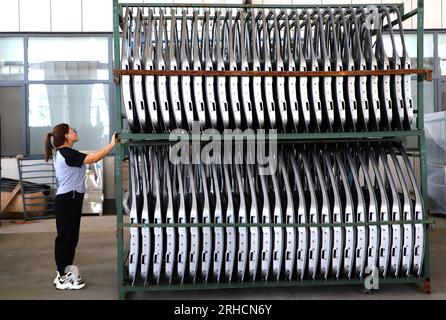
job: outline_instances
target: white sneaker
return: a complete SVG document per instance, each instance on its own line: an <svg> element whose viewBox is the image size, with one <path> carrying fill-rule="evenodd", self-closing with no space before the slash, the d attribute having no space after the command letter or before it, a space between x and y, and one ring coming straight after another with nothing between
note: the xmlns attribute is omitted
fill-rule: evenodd
<svg viewBox="0 0 446 320"><path fill-rule="evenodd" d="M56 276L53 282L53 285L56 286L58 282L59 282L61 277L59 272L57 270L56 272Z"/></svg>
<svg viewBox="0 0 446 320"><path fill-rule="evenodd" d="M56 272L56 276L53 282L53 285L56 286L59 281L60 281L61 277L60 273L57 270ZM82 278L81 278L79 274L77 278L78 282L83 282Z"/></svg>
<svg viewBox="0 0 446 320"><path fill-rule="evenodd" d="M79 276L73 273L69 272L64 276L60 277L60 278L56 285L56 288L60 290L78 290L83 288L87 285L80 279L79 281Z"/></svg>

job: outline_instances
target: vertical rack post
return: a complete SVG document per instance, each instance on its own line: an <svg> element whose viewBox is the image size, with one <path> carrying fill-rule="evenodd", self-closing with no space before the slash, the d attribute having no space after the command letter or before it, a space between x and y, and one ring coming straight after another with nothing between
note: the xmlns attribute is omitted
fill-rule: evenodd
<svg viewBox="0 0 446 320"><path fill-rule="evenodd" d="M115 148L115 191L117 226L116 232L117 242L117 269L118 277L117 275L119 299L124 299L126 294L123 287L124 285L124 236L122 222L123 224L122 199L122 176L121 171L122 165L122 146L118 143ZM117 0L113 0L113 29L114 61L115 69L120 69L120 42L119 19L121 12L121 7ZM115 83L115 111L116 131L119 136L122 132L121 98L120 83Z"/></svg>
<svg viewBox="0 0 446 320"><path fill-rule="evenodd" d="M422 193L424 205L424 219L428 219L428 188L427 179L426 156L426 149L424 127L424 75L419 74L417 77L417 104L418 108L417 119L417 125L418 129L423 131L421 135L418 137L420 158L420 176ZM424 68L424 0L418 0L417 3L417 68ZM430 288L426 288L426 286L430 281L430 267L429 244L429 225L425 225L425 253L423 266L423 275L425 279L425 290L430 292Z"/></svg>

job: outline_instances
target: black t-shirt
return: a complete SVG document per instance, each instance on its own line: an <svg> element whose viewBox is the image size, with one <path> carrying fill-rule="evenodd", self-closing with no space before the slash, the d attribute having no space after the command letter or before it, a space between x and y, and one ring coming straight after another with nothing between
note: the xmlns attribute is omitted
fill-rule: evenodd
<svg viewBox="0 0 446 320"><path fill-rule="evenodd" d="M65 161L68 166L75 167L81 167L87 155L76 150L68 147L64 147L59 149L58 150L65 159Z"/></svg>

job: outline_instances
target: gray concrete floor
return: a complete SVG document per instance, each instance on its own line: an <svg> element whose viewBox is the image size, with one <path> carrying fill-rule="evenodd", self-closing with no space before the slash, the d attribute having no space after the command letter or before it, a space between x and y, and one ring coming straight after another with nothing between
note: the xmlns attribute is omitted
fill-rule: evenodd
<svg viewBox="0 0 446 320"><path fill-rule="evenodd" d="M55 274L55 265L53 255L53 249L55 234L55 225L54 220L39 221L17 224L13 221L3 220L0 229L0 299L117 299L116 258L115 216L91 217L82 218L81 234L75 261L79 267L87 286L83 291L58 291L51 285ZM321 287L226 290L211 290L201 291L144 293L132 294L128 298L139 299L327 299L446 299L446 247L444 243L446 231L446 218L435 215L436 229L430 233L430 246L432 285L432 295L425 295L420 285L393 285L381 286L380 290L370 295L365 295L362 288L357 286L343 286Z"/></svg>

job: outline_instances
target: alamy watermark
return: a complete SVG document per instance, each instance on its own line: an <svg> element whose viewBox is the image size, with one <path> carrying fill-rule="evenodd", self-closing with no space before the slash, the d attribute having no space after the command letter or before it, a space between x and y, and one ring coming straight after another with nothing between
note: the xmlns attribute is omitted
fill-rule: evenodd
<svg viewBox="0 0 446 320"><path fill-rule="evenodd" d="M375 266L371 267L367 266L365 269L365 274L367 274L367 277L365 277L364 286L366 290L378 290L379 288L379 269Z"/></svg>
<svg viewBox="0 0 446 320"><path fill-rule="evenodd" d="M199 122L194 122L192 126L192 131L188 132L182 129L175 129L169 135L169 141L178 142L170 148L169 159L172 164L198 164L202 163L206 165L215 164L247 164L258 165L260 175L271 175L275 173L277 169L277 130L273 129L266 130L262 129L255 130L251 129L242 130L238 129L225 129L222 133L215 129L209 129L201 130Z"/></svg>
<svg viewBox="0 0 446 320"><path fill-rule="evenodd" d="M364 26L366 28L369 30L377 30L381 29L382 22L381 21L381 14L380 16L378 7L371 5L369 5L363 9L366 15L365 17Z"/></svg>

